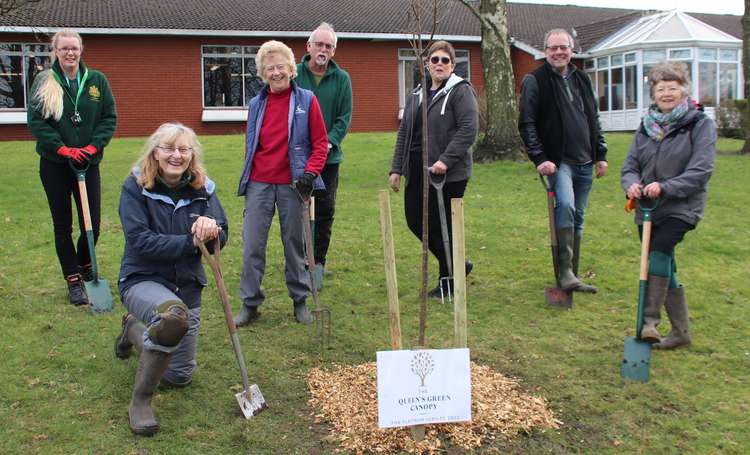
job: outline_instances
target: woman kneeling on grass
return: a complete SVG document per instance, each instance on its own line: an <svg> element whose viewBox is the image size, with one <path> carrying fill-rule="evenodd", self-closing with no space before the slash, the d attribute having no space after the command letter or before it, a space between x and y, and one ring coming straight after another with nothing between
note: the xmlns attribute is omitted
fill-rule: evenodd
<svg viewBox="0 0 750 455"><path fill-rule="evenodd" d="M180 124L168 123L160 126L147 142L142 156L122 187L119 211L126 242L119 277L121 299L128 312L123 318L121 335L115 341L115 355L123 360L130 357L133 346L141 353L131 401L128 411L130 428L135 434L152 435L160 428L149 403L159 382L163 387L183 387L189 385L196 368L197 337L200 325L201 293L207 282L197 244L204 241L211 251L218 236L222 248L227 239L227 219L215 191L215 184L207 176L202 163L201 147L193 130Z"/></svg>
<svg viewBox="0 0 750 455"><path fill-rule="evenodd" d="M635 134L621 172L621 183L629 198L639 199L643 197L661 200L652 214L653 227L650 248L646 306L644 310L644 324L640 335L645 341L652 342L656 348L669 349L690 344L691 340L688 330L688 313L684 290L676 275L675 247L702 218L707 196L707 185L713 170L716 138L716 125L688 99L690 81L685 64L673 62L659 64L652 69L649 77L652 84L651 93L654 101ZM672 330L662 339L658 330L662 305L666 307ZM638 209L635 218L642 235L643 212Z"/></svg>

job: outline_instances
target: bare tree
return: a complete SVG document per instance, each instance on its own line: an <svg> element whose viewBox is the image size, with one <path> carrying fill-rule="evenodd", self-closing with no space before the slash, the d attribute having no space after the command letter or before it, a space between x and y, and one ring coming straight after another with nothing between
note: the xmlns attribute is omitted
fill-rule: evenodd
<svg viewBox="0 0 750 455"><path fill-rule="evenodd" d="M424 79L426 54L432 42L439 22L440 0L411 0L409 4L408 26L411 34L409 41L416 58L416 63L421 81L421 119L422 127L421 134L422 170L422 240L420 307L419 330L419 346L425 347L425 339L427 311L428 261L428 238L429 234L428 211L428 144L427 99L427 92L426 83ZM426 30L429 30L429 37L425 42L424 38Z"/></svg>
<svg viewBox="0 0 750 455"><path fill-rule="evenodd" d="M31 5L29 4L39 3L41 0L0 0L0 15L5 15L15 11L22 10L20 9L24 8Z"/></svg>
<svg viewBox="0 0 750 455"><path fill-rule="evenodd" d="M744 0L744 13L741 20L742 26L743 42L742 61L744 80L744 92L745 102L742 109L742 117L743 121L742 124L745 136L745 141L741 153L746 154L750 153L750 102L747 102L750 96L750 0Z"/></svg>
<svg viewBox="0 0 750 455"><path fill-rule="evenodd" d="M517 127L519 113L510 53L510 38L507 26L507 17L506 0L459 0L479 19L481 27L481 57L485 82L484 96L486 103L486 127L485 134L475 146L475 157L477 161L518 160L525 158L524 150Z"/></svg>

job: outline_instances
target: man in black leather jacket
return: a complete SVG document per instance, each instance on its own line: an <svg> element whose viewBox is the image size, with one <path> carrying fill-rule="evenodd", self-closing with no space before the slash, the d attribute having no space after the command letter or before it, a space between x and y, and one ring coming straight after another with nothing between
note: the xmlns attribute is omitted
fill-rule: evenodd
<svg viewBox="0 0 750 455"><path fill-rule="evenodd" d="M529 157L534 163L539 173L548 177L556 195L555 222L559 247L558 260L560 285L564 290L595 293L597 288L581 282L578 276L578 261L586 207L595 170L597 178L604 176L607 170L606 154L607 148L598 120L597 104L589 77L570 63L574 45L572 36L565 29L555 29L548 31L544 39L546 60L542 66L525 76L522 83L519 129Z"/></svg>

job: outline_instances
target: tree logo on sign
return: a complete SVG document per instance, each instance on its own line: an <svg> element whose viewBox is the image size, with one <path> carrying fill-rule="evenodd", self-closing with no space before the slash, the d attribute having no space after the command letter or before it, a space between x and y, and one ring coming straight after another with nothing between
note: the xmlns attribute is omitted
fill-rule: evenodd
<svg viewBox="0 0 750 455"><path fill-rule="evenodd" d="M434 361L432 357L428 352L420 351L414 355L411 361L411 370L415 375L419 377L421 382L420 387L425 387L425 377L434 371Z"/></svg>

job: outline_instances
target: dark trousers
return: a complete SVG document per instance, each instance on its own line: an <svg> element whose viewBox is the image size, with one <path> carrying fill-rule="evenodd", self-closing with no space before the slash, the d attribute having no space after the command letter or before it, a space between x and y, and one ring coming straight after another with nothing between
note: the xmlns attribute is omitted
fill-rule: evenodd
<svg viewBox="0 0 750 455"><path fill-rule="evenodd" d="M428 198L428 246L431 253L435 256L439 263L440 277L448 277L448 260L452 261L452 252L447 258L444 249L437 199L437 193L430 184ZM404 192L404 204L406 221L409 228L420 241L422 234L422 198L421 175L418 171L412 177L411 175ZM446 182L443 188L443 194L449 241L452 249L452 232L451 199L463 197L468 181L466 180L452 182Z"/></svg>
<svg viewBox="0 0 750 455"><path fill-rule="evenodd" d="M334 217L337 191L339 179L339 163L326 164L321 172L321 177L325 186L325 190L317 190L312 194L315 198L315 229L314 250L315 262L325 265L327 253L329 248Z"/></svg>
<svg viewBox="0 0 750 455"><path fill-rule="evenodd" d="M85 265L91 262L90 254L88 248L80 202L80 196L76 176L67 163L56 163L40 157L39 175L47 197L53 223L56 252L59 260L64 277L78 273L78 265ZM86 187L95 243L99 235L101 203L101 185L100 174L98 165L91 165L86 172ZM72 236L72 212L71 195L73 195L78 211L78 220L80 232L76 247L74 247Z"/></svg>
<svg viewBox="0 0 750 455"><path fill-rule="evenodd" d="M657 251L663 253L668 256L673 256L676 245L682 241L687 232L695 228L696 226L675 218L668 218L657 224L653 222L649 251ZM639 225L639 238L642 238L643 225Z"/></svg>

